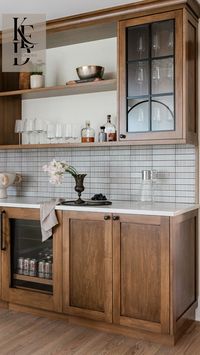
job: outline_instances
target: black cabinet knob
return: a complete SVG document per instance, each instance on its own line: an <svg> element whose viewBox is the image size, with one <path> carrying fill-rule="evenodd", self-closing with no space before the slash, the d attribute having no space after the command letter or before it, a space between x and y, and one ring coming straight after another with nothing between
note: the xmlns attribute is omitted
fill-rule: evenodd
<svg viewBox="0 0 200 355"><path fill-rule="evenodd" d="M125 139L126 137L126 135L124 134L120 134L120 139Z"/></svg>
<svg viewBox="0 0 200 355"><path fill-rule="evenodd" d="M104 218L104 220L110 220L110 216L109 215L105 215Z"/></svg>
<svg viewBox="0 0 200 355"><path fill-rule="evenodd" d="M119 216L113 216L113 219L114 221L119 220Z"/></svg>

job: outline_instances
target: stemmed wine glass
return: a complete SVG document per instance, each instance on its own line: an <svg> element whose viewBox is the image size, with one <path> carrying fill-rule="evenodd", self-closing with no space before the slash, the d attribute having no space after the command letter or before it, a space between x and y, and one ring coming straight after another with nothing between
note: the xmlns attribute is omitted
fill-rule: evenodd
<svg viewBox="0 0 200 355"><path fill-rule="evenodd" d="M156 58L158 56L160 48L160 40L158 32L156 32L153 34L152 41L152 48L153 54Z"/></svg>
<svg viewBox="0 0 200 355"><path fill-rule="evenodd" d="M17 119L15 122L15 133L18 133L19 137L19 146L22 142L21 137L22 137L23 129L23 121L21 119Z"/></svg>
<svg viewBox="0 0 200 355"><path fill-rule="evenodd" d="M143 55L143 54L145 51L145 39L144 34L143 32L139 32L138 34L137 45L137 51L139 55L140 60L141 59Z"/></svg>

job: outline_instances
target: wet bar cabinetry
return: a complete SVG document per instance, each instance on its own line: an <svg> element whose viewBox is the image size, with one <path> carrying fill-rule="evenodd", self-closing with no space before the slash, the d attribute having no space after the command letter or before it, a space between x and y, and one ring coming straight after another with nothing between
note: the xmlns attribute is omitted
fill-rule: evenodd
<svg viewBox="0 0 200 355"><path fill-rule="evenodd" d="M183 9L122 21L119 25L119 100L120 124L120 139L125 140L146 141L146 143L160 142L164 142L190 143L197 144L197 64L198 50L197 46L198 24L197 20L188 12Z"/></svg>
<svg viewBox="0 0 200 355"><path fill-rule="evenodd" d="M113 144L161 144L188 143L197 144L197 51L198 36L197 29L198 19L200 15L200 8L197 0L160 0L145 0L141 2L59 19L47 21L47 47L52 48L110 38L118 38L118 50L116 54L116 61L118 62L117 77L118 86L114 77L102 82L64 86L56 86L33 90L19 90L19 81L18 74L0 72L0 146L13 149L17 147L18 137L14 132L15 120L21 118L22 108L22 100L39 98L92 93L94 92L117 91L118 105L118 142ZM77 143L72 144L62 144L26 145L27 148L66 146L81 146ZM107 143L92 143L96 145L113 145L112 141Z"/></svg>
<svg viewBox="0 0 200 355"><path fill-rule="evenodd" d="M89 213L81 212L63 212L63 312L69 315L78 316L90 320L89 325L95 325L94 320L104 322L103 329L112 329L117 331L130 330L129 334L139 331L143 336L146 332L159 341L171 343L177 340L189 320L194 318L197 302L197 211L192 211L176 217L144 216L140 215Z"/></svg>
<svg viewBox="0 0 200 355"><path fill-rule="evenodd" d="M40 226L39 213L38 209L5 208L1 210L1 250L2 300L12 303L27 306L58 312L62 310L62 292L61 267L62 239L61 227L55 228L52 237L46 241L42 243L42 238ZM45 268L39 269L39 261L43 264L47 262L53 266L49 273L45 273ZM61 223L61 213L58 213L59 220ZM25 265L26 261L30 266ZM31 260L33 265L30 267ZM20 263L20 259L24 261Z"/></svg>
<svg viewBox="0 0 200 355"><path fill-rule="evenodd" d="M39 209L23 208L1 208L1 272L2 286L1 299L8 304L11 309L31 311L40 315L48 315L65 318L70 321L96 328L136 336L169 344L173 344L194 317L198 297L197 290L197 210L195 210L172 217L167 216L95 212L63 211L57 211L60 224L54 229L52 237L46 242L42 243L39 222ZM21 270L17 262L20 257L35 259L38 262L49 257L53 257L53 273L51 277L39 274L39 270L34 274Z"/></svg>

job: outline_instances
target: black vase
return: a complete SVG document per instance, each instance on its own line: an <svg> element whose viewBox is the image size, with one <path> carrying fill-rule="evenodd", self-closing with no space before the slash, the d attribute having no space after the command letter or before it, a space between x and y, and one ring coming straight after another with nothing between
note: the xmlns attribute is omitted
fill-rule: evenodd
<svg viewBox="0 0 200 355"><path fill-rule="evenodd" d="M86 202L81 199L81 194L84 190L85 189L83 184L84 178L85 178L87 174L76 174L78 175L74 175L75 183L76 181L75 190L78 194L78 198L75 202L75 204L82 204Z"/></svg>

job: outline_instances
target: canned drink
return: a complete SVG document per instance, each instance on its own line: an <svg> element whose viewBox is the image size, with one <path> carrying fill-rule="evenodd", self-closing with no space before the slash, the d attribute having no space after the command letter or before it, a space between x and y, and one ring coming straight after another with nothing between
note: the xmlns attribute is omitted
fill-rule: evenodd
<svg viewBox="0 0 200 355"><path fill-rule="evenodd" d="M37 274L37 261L36 259L32 259L30 260L30 264L29 275L32 276L36 276Z"/></svg>
<svg viewBox="0 0 200 355"><path fill-rule="evenodd" d="M40 278L44 278L45 272L45 260L41 260L40 262L39 260L38 267L38 275Z"/></svg>
<svg viewBox="0 0 200 355"><path fill-rule="evenodd" d="M29 275L30 267L30 258L25 258L24 261L24 269L23 274L25 275Z"/></svg>
<svg viewBox="0 0 200 355"><path fill-rule="evenodd" d="M23 257L19 257L17 260L17 273L19 274L23 274L24 266L24 258Z"/></svg>
<svg viewBox="0 0 200 355"><path fill-rule="evenodd" d="M52 279L52 262L50 261L46 261L45 264L45 278L50 279Z"/></svg>

